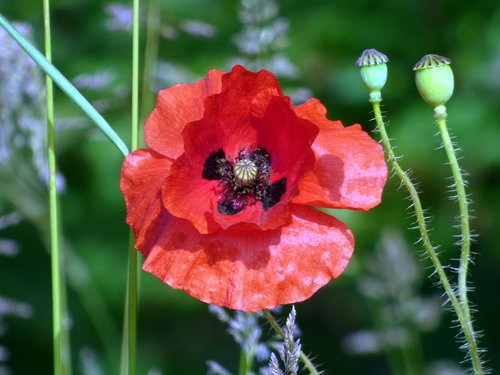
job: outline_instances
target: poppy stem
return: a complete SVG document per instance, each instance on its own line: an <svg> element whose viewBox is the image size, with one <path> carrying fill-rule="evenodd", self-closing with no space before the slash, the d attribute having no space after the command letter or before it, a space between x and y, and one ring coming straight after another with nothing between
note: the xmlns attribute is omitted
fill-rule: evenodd
<svg viewBox="0 0 500 375"><path fill-rule="evenodd" d="M477 352L478 348L477 339L474 331L472 327L472 321L469 303L467 293L467 284L468 268L470 260L470 255L471 235L469 222L470 220L468 208L468 201L465 189L466 184L463 178L461 170L457 160L456 153L447 128L446 118L447 116L445 106L441 109L435 108L435 116L444 147L452 173L456 195L458 200L460 215L461 241L461 253L460 262L458 270L458 297L466 319L470 328L470 332L465 332L471 355L471 361L477 361L473 368L480 367L480 359ZM474 344L470 345L469 340Z"/></svg>
<svg viewBox="0 0 500 375"><path fill-rule="evenodd" d="M457 297L452 287L436 252L436 248L431 242L428 231L425 216L417 190L406 172L401 167L395 154L386 130L380 107L381 98L375 98L370 101L372 104L378 131L381 135L382 143L386 152L388 160L396 174L409 193L413 208L416 215L418 227L423 245L433 264L436 273L457 317L458 321L463 332L468 346L471 361L476 375L483 375L484 373L480 359L474 332L472 326L470 315L467 315L460 301Z"/></svg>
<svg viewBox="0 0 500 375"><path fill-rule="evenodd" d="M122 346L121 375L136 375L137 346L137 332L138 278L138 253L135 249L133 232L130 233L129 258L127 281L126 304L124 322L124 330ZM133 0L133 25L132 48L132 102L131 125L131 151L137 149L138 145L139 83L139 0Z"/></svg>
<svg viewBox="0 0 500 375"><path fill-rule="evenodd" d="M51 268L52 300L53 336L54 368L54 374L59 375L64 375L71 374L71 356L69 342L69 334L67 330L67 324L68 319L65 289L64 268L64 263L61 245L60 222L56 181L55 133L53 94L53 88L52 79L46 74L46 94L47 116L47 143L49 170L49 194L50 228ZM51 46L50 5L49 0L44 0L43 5L44 25L45 47L45 53L46 59L50 62L52 57Z"/></svg>
<svg viewBox="0 0 500 375"><path fill-rule="evenodd" d="M268 310L262 310L263 313L268 322L277 334L283 339L286 337L284 332L276 320ZM315 367L313 363L302 350L300 353L300 359L311 375L319 375L320 373Z"/></svg>

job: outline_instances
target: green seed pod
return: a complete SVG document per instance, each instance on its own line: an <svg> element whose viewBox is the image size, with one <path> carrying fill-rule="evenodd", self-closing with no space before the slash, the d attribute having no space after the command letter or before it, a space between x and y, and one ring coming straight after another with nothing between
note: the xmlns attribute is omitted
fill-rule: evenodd
<svg viewBox="0 0 500 375"><path fill-rule="evenodd" d="M433 54L427 54L414 66L413 70L416 72L416 83L418 91L425 102L435 107L442 106L449 100L453 93L454 87L454 79L451 67L451 60L448 58Z"/></svg>
<svg viewBox="0 0 500 375"><path fill-rule="evenodd" d="M386 55L374 49L366 49L356 61L355 65L360 68L361 77L365 85L368 89L372 97L375 93L379 95L387 80L387 66L386 64L389 60Z"/></svg>

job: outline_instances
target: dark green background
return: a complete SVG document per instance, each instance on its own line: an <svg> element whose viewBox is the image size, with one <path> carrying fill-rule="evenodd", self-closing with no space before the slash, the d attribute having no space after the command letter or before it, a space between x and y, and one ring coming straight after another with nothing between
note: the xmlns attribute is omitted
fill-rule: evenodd
<svg viewBox="0 0 500 375"><path fill-rule="evenodd" d="M412 67L425 53L437 53L452 58L456 89L448 107L450 128L460 148L463 168L467 171L475 218L471 225L479 236L473 246L475 261L470 278L475 289L470 298L477 305L476 326L485 333L482 343L489 351L486 357L492 370L500 370L500 332L498 295L500 258L498 235L500 167L500 89L500 7L497 0L469 1L307 1L285 0L279 2L281 15L290 21L289 46L284 50L301 71L299 80L282 80L284 89L305 86L328 107L330 118L343 120L344 124L361 123L367 131L373 127L367 93L360 81L354 61L365 48L376 48L390 57L388 82L384 90L384 110L391 124L389 130L405 167L411 168L423 194L424 206L432 208L433 241L442 245L441 253L444 264L459 257L452 235L456 207L448 198L449 171L439 144L431 108L421 101L415 88ZM117 373L127 257L128 229L124 222L124 204L118 186L122 156L109 142L89 136L90 130L78 130L60 137L59 169L66 176L68 188L61 198L64 236L89 270L95 294L103 297L113 319L103 334L114 352L108 361L101 339L83 306L81 295L70 288L69 301L73 317L71 338L74 351L75 374L80 372L78 352L87 346L94 350L106 374ZM296 306L304 350L313 354L328 374L389 374L389 369L384 355L353 356L345 353L340 346L342 337L360 329L372 328L376 318L355 282L363 273L362 264L373 251L383 229L389 227L402 231L409 245L417 240L417 232L408 229L412 224L404 194L394 177L387 185L382 204L368 213L340 212L338 216L351 226L357 241L355 256L345 275L322 289L311 299ZM205 360L215 359L233 371L237 369L238 350L215 317L208 313L206 305L164 285L148 274L142 274L138 345L139 375L157 367L164 374L200 374L206 372ZM8 331L1 342L11 350L9 365L15 374L47 374L52 371L50 261L34 226L26 221L4 231L3 236L18 239L23 250L16 258L0 258L0 294L33 305L34 316L29 320L7 319ZM114 85L129 84L131 69L131 35L124 33L109 32L103 28L106 2L93 0L52 1L53 52L55 65L69 78L103 68L113 68L117 74ZM196 19L215 25L216 37L207 39L181 33L175 40L160 39L159 58L180 64L201 77L211 68L227 69L228 58L239 54L231 38L242 29L237 17L238 2L226 0L162 0L162 23L176 25L184 19ZM445 313L437 330L421 335L421 341L425 362L446 358L458 363L463 357L454 340L457 330L451 328L451 313ZM10 19L33 24L37 46L43 46L42 3L29 0L2 0L0 11ZM124 140L129 139L130 95L126 93L105 116ZM76 116L82 113L57 91L56 113L60 116ZM430 262L420 256L421 248L416 244L413 248L426 276L431 273ZM421 294L441 293L432 285L436 280L426 278ZM83 92L94 100L107 94Z"/></svg>

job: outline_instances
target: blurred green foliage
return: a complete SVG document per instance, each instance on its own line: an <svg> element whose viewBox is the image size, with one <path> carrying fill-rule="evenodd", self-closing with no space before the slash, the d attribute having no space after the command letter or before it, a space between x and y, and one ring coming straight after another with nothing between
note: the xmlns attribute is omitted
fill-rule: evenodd
<svg viewBox="0 0 500 375"><path fill-rule="evenodd" d="M383 93L390 134L405 167L410 167L421 189L425 206L432 208L433 240L441 245L443 264L459 258L454 242L456 207L448 198L449 173L439 142L431 108L421 101L414 86L412 66L427 52L451 57L456 81L455 95L448 104L449 126L461 150L462 166L467 171L475 218L471 225L479 236L472 247L476 255L471 277L475 289L470 298L478 307L476 328L486 331L482 343L488 350L489 367L500 370L499 305L496 289L500 283L500 246L496 231L500 214L500 153L497 148L500 143L500 5L496 0L469 1L318 1L281 0L279 14L290 22L290 29L285 53L300 70L299 78L282 80L285 90L305 86L328 107L330 119L341 119L346 124L361 123L368 132L373 126L367 95L353 62L365 48L376 48L390 57L388 81ZM118 372L128 237L123 200L118 187L122 157L116 149L88 126L60 135L59 169L67 179L67 189L61 198L64 236L87 270L95 294L105 301L109 320L98 333L79 292L69 288L75 373L82 373L80 354L84 348L92 348L105 375ZM417 232L406 229L413 225L405 195L394 178L387 185L382 205L367 213L339 211L338 216L351 226L357 240L356 254L345 274L305 302L297 305L298 323L303 332L302 345L306 352L312 352L327 374L389 374L388 360L382 355L352 356L341 347L342 338L355 331L373 327L377 319L370 301L358 291L357 282L385 227L401 231L409 245L417 240ZM138 351L140 375L153 368L165 374L205 374L205 360L214 359L233 370L237 368L238 350L215 317L209 314L206 305L162 284L149 274L142 274ZM131 34L106 30L106 0L56 0L52 1L53 63L69 78L107 68L114 72L110 93L82 89L91 100L113 100L104 116L124 139L129 139L131 54ZM8 364L15 374L51 374L51 329L50 264L42 237L34 225L26 221L2 231L2 236L17 239L23 251L14 258L0 258L0 294L30 303L35 313L29 320L9 319L7 334L1 339L11 354ZM229 58L240 54L232 39L242 28L238 18L238 2L227 0L162 0L161 25L177 29L176 38L160 38L158 57L200 78L211 68L227 69ZM451 314L445 313L439 328L420 337L421 352L426 363L444 359L459 363L464 355L457 348ZM10 19L33 24L37 45L42 47L42 3L29 0L2 0L0 11ZM180 25L187 20L203 21L215 27L216 35L208 38L182 32ZM59 93L56 105L56 116L81 116L77 108ZM422 256L419 244L411 247L426 276L431 273L429 261ZM428 277L419 292L425 295L442 293Z"/></svg>

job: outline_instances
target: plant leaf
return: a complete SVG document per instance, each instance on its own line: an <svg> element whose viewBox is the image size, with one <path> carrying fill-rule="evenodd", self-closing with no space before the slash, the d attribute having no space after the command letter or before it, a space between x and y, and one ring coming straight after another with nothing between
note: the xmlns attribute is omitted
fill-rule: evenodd
<svg viewBox="0 0 500 375"><path fill-rule="evenodd" d="M57 68L53 65L28 41L14 28L4 16L0 12L0 24L7 32L34 61L73 102L83 110L83 111L104 134L125 156L129 153L127 146L102 116L88 101L62 74Z"/></svg>

